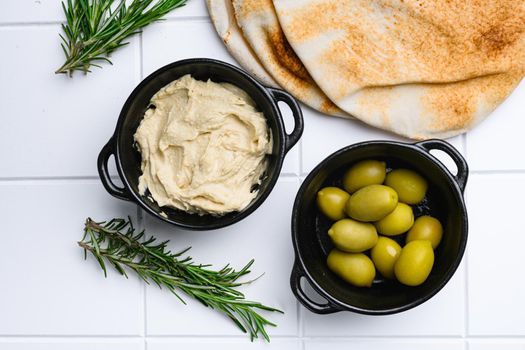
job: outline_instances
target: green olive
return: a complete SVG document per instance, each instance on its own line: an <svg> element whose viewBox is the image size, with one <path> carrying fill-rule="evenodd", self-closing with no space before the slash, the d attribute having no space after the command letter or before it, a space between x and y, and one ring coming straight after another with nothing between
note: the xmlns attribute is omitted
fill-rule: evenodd
<svg viewBox="0 0 525 350"><path fill-rule="evenodd" d="M352 193L363 187L374 184L381 184L384 182L386 174L386 163L381 161L373 160L364 160L354 165L344 174L343 181L343 187L347 192Z"/></svg>
<svg viewBox="0 0 525 350"><path fill-rule="evenodd" d="M345 208L346 213L352 218L356 220L367 222L377 221L382 219L389 214L396 208L398 201L398 195L392 188L381 185L370 185L356 191L348 201Z"/></svg>
<svg viewBox="0 0 525 350"><path fill-rule="evenodd" d="M433 217L429 216L421 216L415 220L414 224L408 233L406 239L406 243L416 240L430 240L433 250L437 247L442 239L443 229L440 221Z"/></svg>
<svg viewBox="0 0 525 350"><path fill-rule="evenodd" d="M401 202L409 204L418 204L424 199L428 186L427 181L420 175L412 170L404 169L394 169L386 175L385 185L394 189L397 193Z"/></svg>
<svg viewBox="0 0 525 350"><path fill-rule="evenodd" d="M350 219L342 219L333 224L328 231L328 234L336 247L343 251L354 253L362 252L371 248L377 243L378 237L376 229L373 224L360 222Z"/></svg>
<svg viewBox="0 0 525 350"><path fill-rule="evenodd" d="M399 202L393 212L389 214L385 217L374 224L378 232L384 235L391 236L398 235L407 232L411 228L414 223L414 217L412 209L409 205Z"/></svg>
<svg viewBox="0 0 525 350"><path fill-rule="evenodd" d="M434 253L430 241L426 240L415 240L406 244L403 248L394 266L395 275L400 283L410 286L417 286L423 283L429 275L432 269L434 261Z"/></svg>
<svg viewBox="0 0 525 350"><path fill-rule="evenodd" d="M346 217L344 210L346 204L350 196L348 193L336 187L326 187L317 192L317 204L320 211L326 216L330 219L335 221L340 220Z"/></svg>
<svg viewBox="0 0 525 350"><path fill-rule="evenodd" d="M330 270L349 283L358 287L370 287L375 277L375 268L373 263L369 257L361 253L349 253L334 249L329 254L327 258L327 264Z"/></svg>
<svg viewBox="0 0 525 350"><path fill-rule="evenodd" d="M371 253L371 257L374 264L377 270L385 277L391 279L395 279L394 270L394 266L400 254L401 250L401 246L397 242L392 239L385 237L379 237L376 245L372 248Z"/></svg>

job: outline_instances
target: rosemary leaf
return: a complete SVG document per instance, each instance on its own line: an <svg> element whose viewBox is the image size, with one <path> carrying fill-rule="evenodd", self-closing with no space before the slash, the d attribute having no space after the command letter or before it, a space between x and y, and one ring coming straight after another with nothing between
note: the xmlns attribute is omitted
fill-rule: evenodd
<svg viewBox="0 0 525 350"><path fill-rule="evenodd" d="M223 314L233 321L241 331L249 334L252 340L261 336L269 342L269 336L266 331L265 326L276 326L258 313L259 311L276 312L282 313L282 311L245 298L244 294L234 288L249 282L241 282L237 280L250 273L249 268L255 263L253 259L241 269L237 271L228 265L218 271L207 268L211 265L195 264L190 257L182 257L190 248L174 253L168 250L167 245L168 241L157 243L154 237L148 238L141 242L145 232L136 232L130 219L113 219L107 222L96 222L89 218L85 221L84 236L78 243L84 250L86 256L88 252L94 256L107 277L105 261L122 275L128 277L126 269L133 271L148 284L152 282L167 289L185 304L178 291ZM91 25L95 27L100 26L95 20ZM93 13L101 10L94 7Z"/></svg>
<svg viewBox="0 0 525 350"><path fill-rule="evenodd" d="M67 4L62 1L62 6L66 19L66 23L61 25L64 35L59 34L62 40L61 46L64 52L66 59L64 63L55 73L72 75L74 71L90 72L91 66L100 67L96 62L105 61L112 64L108 56L117 49L128 44L125 40L132 35L138 33L141 29L149 24L159 20L173 9L183 6L187 0L133 0L126 6L126 0L67 0Z"/></svg>

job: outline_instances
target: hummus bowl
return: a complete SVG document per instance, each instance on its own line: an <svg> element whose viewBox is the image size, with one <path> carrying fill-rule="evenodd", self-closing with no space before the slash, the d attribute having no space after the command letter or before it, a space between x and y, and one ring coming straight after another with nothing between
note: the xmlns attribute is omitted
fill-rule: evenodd
<svg viewBox="0 0 525 350"><path fill-rule="evenodd" d="M220 61L203 58L197 58L178 61L161 68L144 79L133 91L122 108L114 134L102 149L98 158L98 171L105 189L112 195L120 199L132 201L140 205L146 212L162 220L183 228L195 230L212 230L227 226L239 221L255 211L269 195L279 176L286 153L296 144L303 132L303 121L301 109L293 97L284 91L264 86L239 68ZM193 214L166 206L160 207L148 194L141 195L139 191L139 178L142 174L141 164L142 158L134 139L134 135L141 122L153 96L163 87L188 74L197 80L230 83L247 93L254 101L258 110L263 113L272 136L272 151L268 158L267 167L257 191L257 195L245 209L220 216L208 214ZM277 104L280 100L291 108L295 124L293 131L288 134L285 129L282 115ZM108 169L108 163L111 156L115 159L117 171L123 185L119 186L112 181Z"/></svg>
<svg viewBox="0 0 525 350"><path fill-rule="evenodd" d="M304 180L295 200L292 218L292 239L296 257L291 276L291 289L301 304L314 313L325 314L343 311L351 311L363 314L376 315L393 314L413 308L429 299L445 286L459 266L466 247L468 228L468 220L463 195L468 176L468 165L460 153L447 142L440 140L428 140L413 144L389 141L374 141L358 143L339 150L326 158ZM370 288L352 286L334 274L326 265L326 257L334 246L328 236L327 232L332 223L317 209L316 196L320 189L327 186L341 187L341 180L345 171L354 164L365 159L373 159L385 161L391 168L405 168L412 169L427 179L429 185L425 200L412 208L416 216L429 215L438 218L443 225L443 238L436 250L434 266L427 280L417 287L410 287L393 280L385 279L378 273ZM453 175L441 162L430 153L431 150L441 150L450 156L457 166L457 174ZM316 297L306 292L301 280L306 280L315 292L322 296L325 302L319 302Z"/></svg>

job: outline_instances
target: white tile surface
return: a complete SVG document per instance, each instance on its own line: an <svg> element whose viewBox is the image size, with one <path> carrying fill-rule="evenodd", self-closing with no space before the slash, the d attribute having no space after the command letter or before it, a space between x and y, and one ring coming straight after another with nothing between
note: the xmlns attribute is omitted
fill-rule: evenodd
<svg viewBox="0 0 525 350"><path fill-rule="evenodd" d="M145 29L143 35L143 64L144 74L148 75L159 68L165 65L181 59L201 57L215 58L230 63L235 64L235 60L230 56L221 40L220 40L208 18L189 21L171 21L158 23L150 26Z"/></svg>
<svg viewBox="0 0 525 350"><path fill-rule="evenodd" d="M3 9L0 12L0 23L16 23L39 22L61 21L64 20L63 9L62 11L61 1L55 0L3 0L2 5Z"/></svg>
<svg viewBox="0 0 525 350"><path fill-rule="evenodd" d="M266 202L241 223L220 230L207 232L190 232L177 229L146 217L146 229L161 240L170 239L173 252L189 246L193 246L190 254L198 263L213 263L215 268L220 268L228 262L239 269L254 257L255 261L250 277L254 278L264 273L262 277L253 283L243 288L247 297L281 309L286 314L264 313L268 318L278 324L277 328L268 327L269 333L273 335L297 335L297 303L290 290L288 281L293 258L289 227L293 199L298 187L298 182L294 179L279 180ZM187 306L182 305L176 298L165 291L152 286L147 289L147 335L240 335L239 330L221 315L186 298Z"/></svg>
<svg viewBox="0 0 525 350"><path fill-rule="evenodd" d="M382 350L386 349L393 350L418 350L422 349L431 350L461 350L466 349L463 340L443 340L439 339L425 340L400 340L396 339L374 340L357 340L353 339L349 340L324 340L306 341L305 350L323 350L327 349L334 350L345 350L349 349L356 350Z"/></svg>
<svg viewBox="0 0 525 350"><path fill-rule="evenodd" d="M308 173L325 158L334 152L349 145L359 142L371 140L391 140L409 142L411 141L381 130L372 128L359 121L340 118L329 117L304 106L303 111L305 119L305 130L302 142L303 147L302 156L302 174ZM461 152L462 148L461 135L447 140ZM452 162L449 157L443 157L445 165L450 166Z"/></svg>
<svg viewBox="0 0 525 350"><path fill-rule="evenodd" d="M525 350L525 340L521 339L487 339L489 340L483 339L485 340L469 340L468 350Z"/></svg>
<svg viewBox="0 0 525 350"><path fill-rule="evenodd" d="M308 311L304 311L304 335L309 336L405 336L460 336L464 333L465 307L464 275L463 266L461 264L454 276L444 288L434 297L420 306L402 313L385 316L370 316L344 312L328 315L317 315Z"/></svg>
<svg viewBox="0 0 525 350"><path fill-rule="evenodd" d="M140 339L122 340L124 339L106 339L102 340L81 338L75 339L68 338L38 339L10 339L0 340L0 348L3 350L144 350L144 341Z"/></svg>
<svg viewBox="0 0 525 350"><path fill-rule="evenodd" d="M248 343L245 339L222 339L218 338L212 339L205 339L202 338L198 339L151 339L147 341L147 350L166 350L181 349L204 350L214 349L215 350L244 350L248 348L252 350L262 350L266 349L279 350L301 350L301 341L298 339L282 339L276 338L272 339L270 343L264 343L260 341L256 341L252 343Z"/></svg>
<svg viewBox="0 0 525 350"><path fill-rule="evenodd" d="M60 0L2 0L3 11L0 11L0 23L27 23L40 22L61 21L65 20ZM175 9L166 16L166 18L204 17L208 15L204 0L188 0L185 6Z"/></svg>
<svg viewBox="0 0 525 350"><path fill-rule="evenodd" d="M163 66L178 60L189 58L205 57L212 58L228 62L237 65L229 54L221 40L218 38L212 25L208 19L190 21L172 21L153 25L145 30L143 37L143 51L144 75L146 76ZM288 154L283 165L282 174L296 174L299 169L299 146L297 145ZM285 114L289 114L287 108L281 108ZM176 37L176 44L173 42Z"/></svg>
<svg viewBox="0 0 525 350"><path fill-rule="evenodd" d="M58 25L7 28L0 28L0 42L2 46L2 64L0 64L0 75L2 83L0 110L2 122L0 177L77 176L97 176L96 163L98 153L113 133L120 111L127 97L138 81L138 71L135 67L135 52L133 43L113 56L114 67L104 64L103 70L95 69L90 75L77 74L72 78L53 73L62 63L63 55L59 45L58 34L60 30ZM9 82L8 88L3 82Z"/></svg>
<svg viewBox="0 0 525 350"><path fill-rule="evenodd" d="M490 116L467 135L467 147L470 166L472 170L507 170L511 169L520 170L525 170L525 158L523 155L523 149L525 149L525 140L523 136L523 130L525 130L525 80L518 87L503 104L500 105Z"/></svg>
<svg viewBox="0 0 525 350"><path fill-rule="evenodd" d="M185 6L174 10L165 17L170 18L174 18L195 17L207 17L208 15L207 8L206 10L205 0L188 0Z"/></svg>
<svg viewBox="0 0 525 350"><path fill-rule="evenodd" d="M168 293L151 286L146 288L131 273L128 281L112 271L106 280L94 260L83 261L82 251L74 244L80 237L85 216L101 219L136 214L136 207L107 195L96 177L96 159L99 151L112 134L123 102L142 77L164 65L183 58L210 57L236 64L216 34L208 17L204 0L189 0L186 6L169 14L167 20L150 26L128 46L113 54L114 67L107 65L86 76L78 74L72 79L52 73L64 60L59 45L60 22L64 18L59 0L3 0L0 12L0 135L0 243L0 350L126 349L137 350L192 349L262 349L321 350L364 349L525 350L525 283L521 277L521 250L524 231L515 219L522 214L525 177L524 141L522 135L525 125L525 82L488 119L466 135L448 140L467 156L472 174L467 187L470 229L466 260L449 284L433 299L411 311L386 317L370 317L347 313L327 316L314 315L298 305L290 291L288 279L293 258L290 236L290 212L299 182L320 161L333 152L352 143L377 139L402 139L358 122L326 117L303 106L306 128L300 146L296 146L287 157L280 180L267 202L242 223L214 232L183 232L145 216L147 227L160 238L173 239L172 247L194 246L191 253L198 261L214 263L217 268L230 261L238 268L254 256L256 260L252 276L265 272L264 276L244 289L248 297L285 310L285 315L267 314L279 327L270 330L272 343L250 342L228 320L190 300L185 307ZM449 158L441 156L446 165L455 168Z"/></svg>
<svg viewBox="0 0 525 350"><path fill-rule="evenodd" d="M2 278L0 305L0 335L140 335L143 330L143 299L142 286L135 277L127 280L110 269L107 280L93 258L84 261L82 251L75 243L82 238L83 223L88 215L97 220L105 220L114 216L136 216L136 206L111 198L97 181L79 181L72 183L58 181L42 182L0 182L0 211L2 219L2 243L4 253L0 254L0 274Z"/></svg>
<svg viewBox="0 0 525 350"><path fill-rule="evenodd" d="M468 255L469 331L470 335L525 335L525 299L525 283L520 270L523 263L523 248L525 244L524 229L519 220L523 215L523 204L522 200L525 196L525 174L509 174L505 175L475 175L471 177L467 195L470 221Z"/></svg>

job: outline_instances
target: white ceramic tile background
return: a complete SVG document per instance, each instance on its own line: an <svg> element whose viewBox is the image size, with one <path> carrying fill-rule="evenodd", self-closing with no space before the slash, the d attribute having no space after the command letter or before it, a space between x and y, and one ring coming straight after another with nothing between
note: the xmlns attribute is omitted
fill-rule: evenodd
<svg viewBox="0 0 525 350"><path fill-rule="evenodd" d="M345 350L349 349L356 350L382 350L386 349L393 350L418 350L422 349L431 350L462 350L466 348L462 341L456 340L407 340L391 339L387 340L381 339L356 339L351 342L331 339L331 340L322 339L322 340L317 339L306 343L305 350L322 350L326 349L335 350Z"/></svg>
<svg viewBox="0 0 525 350"><path fill-rule="evenodd" d="M145 226L148 232L155 233L161 240L172 239L173 250L183 247L192 246L190 254L196 261L213 264L220 269L227 259L233 266L241 267L254 257L255 263L252 270L253 276L264 275L256 282L243 288L250 297L283 310L285 315L270 315L271 319L278 323L280 327L268 329L271 335L288 336L298 336L297 302L288 288L289 268L294 260L290 253L292 246L289 236L289 220L292 210L293 201L299 185L298 180L292 177L279 180L272 193L257 211L241 222L231 227L209 232L200 232L182 231L162 223L148 215L145 219ZM188 306L183 305L171 296L155 287L147 288L147 309L146 313L147 335L238 335L239 331L230 323L225 321L220 315L213 313L195 302L188 299ZM206 326L202 326L204 319Z"/></svg>
<svg viewBox="0 0 525 350"><path fill-rule="evenodd" d="M3 340L0 344L2 350L69 350L73 349L78 350L145 350L144 340L140 339L102 339L76 338L72 339L64 338L38 339L29 339L20 338L14 339Z"/></svg>
<svg viewBox="0 0 525 350"><path fill-rule="evenodd" d="M467 190L470 225L469 245L463 263L450 283L435 297L423 305L402 314L384 317L370 317L346 313L328 316L313 315L298 305L288 287L288 275L293 258L289 229L289 216L299 181L325 156L348 144L375 139L399 139L387 133L369 128L357 122L325 117L305 107L305 133L300 143L287 157L282 176L268 200L248 219L227 229L199 233L178 231L138 212L135 206L115 199L106 194L96 176L96 155L112 133L123 102L140 79L167 63L183 58L211 57L235 63L213 31L203 0L191 0L186 7L173 12L166 21L153 25L113 56L114 65L85 76L78 74L72 79L52 74L63 59L58 44L59 25L63 18L59 0L5 0L0 16L0 114L2 121L0 144L0 216L2 224L0 258L0 350L95 349L161 350L174 348L215 349L287 349L298 350L381 349L510 350L525 349L525 283L522 277L522 247L525 243L524 230L517 219L522 215L525 177L525 141L521 134L525 125L525 83L521 85L492 116L467 135L454 138L452 142L468 159L472 172ZM82 224L87 215L98 219L129 215L160 238L171 238L174 249L192 245L195 259L220 265L229 262L238 266L255 257L254 274L267 272L262 278L244 289L247 295L285 310L285 315L268 315L280 325L270 331L272 343L251 343L229 323L216 314L191 301L185 307L166 292L143 284L133 277L127 280L112 272L106 280L93 260L84 261L76 242L81 236ZM444 156L445 164L453 168L452 162Z"/></svg>
<svg viewBox="0 0 525 350"><path fill-rule="evenodd" d="M181 349L204 350L212 349L217 350L243 350L249 348L252 350L264 350L270 348L276 350L299 350L302 348L300 339L296 338L282 339L283 338L272 339L270 344L259 342L251 344L247 344L245 340L232 338L228 339L215 338L211 339L172 339L151 339L147 341L147 350L164 350Z"/></svg>

